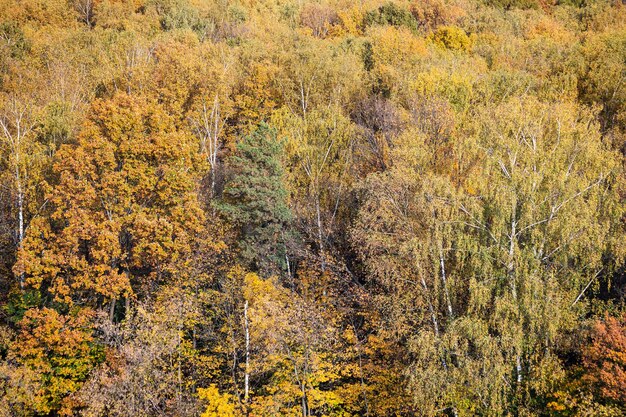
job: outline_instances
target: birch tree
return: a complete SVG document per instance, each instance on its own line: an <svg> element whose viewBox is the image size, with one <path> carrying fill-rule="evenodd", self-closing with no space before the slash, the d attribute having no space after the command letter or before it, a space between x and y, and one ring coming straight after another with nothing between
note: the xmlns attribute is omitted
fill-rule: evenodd
<svg viewBox="0 0 626 417"><path fill-rule="evenodd" d="M342 199L351 181L350 174L354 129L347 118L339 113L338 108L311 110L309 117L303 119L284 112L277 114L273 120L279 132L287 137L286 152L291 170L290 182L301 186L302 192L294 196L295 211L306 220L308 236L315 242L318 250L321 268L325 270L328 254L328 239L339 219Z"/></svg>
<svg viewBox="0 0 626 417"><path fill-rule="evenodd" d="M36 209L36 190L42 179L41 174L44 158L42 146L37 142L35 128L38 120L37 116L38 108L33 98L15 93L5 93L0 96L0 140L1 162L4 167L3 174L6 193L11 202L12 237L14 250L21 247L29 221ZM24 289L24 274L17 274L20 288Z"/></svg>
<svg viewBox="0 0 626 417"><path fill-rule="evenodd" d="M545 366L558 366L552 353L557 347L558 334L575 326L577 316L585 311L583 299L610 265L621 258L620 243L612 237L619 224L622 209L614 185L619 166L617 158L602 141L593 114L570 103L547 104L527 97L514 99L494 108L485 108L474 118L473 139L466 143L473 150L464 154L468 159L472 153L482 162L465 180L466 199L458 205L458 220L467 238L460 241L459 250L469 273L468 314L489 323L489 334L498 340L498 349L509 369L505 387L516 387L520 407L529 406L521 388L534 384Z"/></svg>

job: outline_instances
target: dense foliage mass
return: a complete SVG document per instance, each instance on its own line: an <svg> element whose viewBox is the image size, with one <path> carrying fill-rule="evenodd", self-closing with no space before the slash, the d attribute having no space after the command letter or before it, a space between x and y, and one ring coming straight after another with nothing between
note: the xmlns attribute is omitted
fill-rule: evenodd
<svg viewBox="0 0 626 417"><path fill-rule="evenodd" d="M626 4L620 0L0 0L0 417L252 416L622 416L626 411Z"/></svg>

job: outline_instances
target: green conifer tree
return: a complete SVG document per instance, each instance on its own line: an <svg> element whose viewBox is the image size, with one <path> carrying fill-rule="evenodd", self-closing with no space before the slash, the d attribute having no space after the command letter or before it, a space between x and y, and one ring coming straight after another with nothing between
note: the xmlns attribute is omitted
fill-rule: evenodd
<svg viewBox="0 0 626 417"><path fill-rule="evenodd" d="M228 162L233 173L230 179L226 182L221 202L217 205L221 212L239 228L240 236L239 242L241 259L252 268L264 275L279 274L287 269L286 245L292 214L287 202L288 194L284 185L282 164L280 158L284 145L276 139L276 132L263 122L255 131L238 143L235 152Z"/></svg>

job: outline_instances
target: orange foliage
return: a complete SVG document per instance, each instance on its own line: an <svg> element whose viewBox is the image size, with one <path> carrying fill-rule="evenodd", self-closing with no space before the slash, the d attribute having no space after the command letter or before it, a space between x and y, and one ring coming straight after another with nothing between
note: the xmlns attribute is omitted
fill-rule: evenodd
<svg viewBox="0 0 626 417"><path fill-rule="evenodd" d="M595 385L603 397L621 404L626 403L626 313L617 318L608 316L602 321L597 321L593 328L591 345L584 350L583 361L584 365L587 370L586 380Z"/></svg>
<svg viewBox="0 0 626 417"><path fill-rule="evenodd" d="M33 370L38 377L40 384L32 399L32 406L37 412L45 414L51 411L61 409L60 415L70 414L70 409L77 405L70 395L79 389L91 370L99 361L97 350L94 346L91 327L93 312L88 309L80 310L77 314L63 315L50 308L29 309L20 323L20 332L16 342L10 348L9 357Z"/></svg>

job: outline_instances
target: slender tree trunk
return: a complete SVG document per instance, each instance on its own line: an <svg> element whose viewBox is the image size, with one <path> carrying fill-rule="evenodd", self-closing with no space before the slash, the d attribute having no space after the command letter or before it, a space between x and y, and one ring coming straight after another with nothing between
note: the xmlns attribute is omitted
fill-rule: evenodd
<svg viewBox="0 0 626 417"><path fill-rule="evenodd" d="M250 338L249 333L248 310L248 301L246 300L244 304L244 318L245 340L245 365L244 388L244 399L245 403L248 403L249 397L249 380L250 366L249 362L250 358Z"/></svg>
<svg viewBox="0 0 626 417"><path fill-rule="evenodd" d="M291 270L289 257L287 253L285 253L285 258L287 270L287 275L290 281L292 281L292 275Z"/></svg>
<svg viewBox="0 0 626 417"><path fill-rule="evenodd" d="M217 156L219 148L219 136L221 131L220 122L221 122L220 113L219 96L216 94L212 111L211 112L211 118L212 124L209 135L210 146L209 159L211 170L211 198L215 198L215 193L217 170Z"/></svg>
<svg viewBox="0 0 626 417"><path fill-rule="evenodd" d="M448 313L450 318L454 317L453 316L453 311L450 297L447 284L446 272L445 267L445 263L443 253L442 244L439 248L439 253L440 267L442 283L444 288L444 293L446 301Z"/></svg>
<svg viewBox="0 0 626 417"><path fill-rule="evenodd" d="M435 309L431 299L430 292L426 282L423 276L420 276L420 280L425 293L425 298L427 302L430 314L437 343L439 343L439 338L440 332L439 325ZM443 367L447 370L447 363L444 356L441 358Z"/></svg>
<svg viewBox="0 0 626 417"><path fill-rule="evenodd" d="M324 273L326 268L325 260L323 240L323 234L321 217L319 193L316 193L316 200L315 204L316 208L316 215L318 234L318 242L320 255L321 269Z"/></svg>
<svg viewBox="0 0 626 417"><path fill-rule="evenodd" d="M197 349L197 323L194 321L192 333L192 345L194 350ZM195 295L196 299L199 299L198 291L198 287L196 283L195 290ZM194 381L194 387L195 385L195 379Z"/></svg>
<svg viewBox="0 0 626 417"><path fill-rule="evenodd" d="M19 164L20 163L16 162L16 180L17 192L18 214L18 244L17 246L19 250L22 246L24 238L24 196L21 182L21 178L19 170ZM25 289L24 288L24 284L25 280L24 272L21 272L19 278L19 282L21 290Z"/></svg>
<svg viewBox="0 0 626 417"><path fill-rule="evenodd" d="M508 261L507 268L507 273L512 293L514 300L517 300L517 290L515 272L515 262L514 258L515 250L516 232L517 234L516 226L517 228L516 209L516 203L514 202L512 210L510 231L509 242Z"/></svg>
<svg viewBox="0 0 626 417"><path fill-rule="evenodd" d="M423 276L420 277L422 286L424 290L428 306L432 321L435 335L438 339L439 336L439 326L438 321L434 307L431 300L429 290L425 280Z"/></svg>
<svg viewBox="0 0 626 417"><path fill-rule="evenodd" d="M15 190L17 194L17 216L18 216L16 228L17 240L17 249L20 249L25 236L25 188L24 179L20 170L21 162L21 155L25 151L25 140L35 125L31 107L27 102L22 103L16 97L12 97L1 110L0 115L0 144L8 148L10 153L7 157L9 164L12 158L15 165L9 169L14 169ZM24 273L20 273L18 278L21 290L24 290L25 280Z"/></svg>
<svg viewBox="0 0 626 417"><path fill-rule="evenodd" d="M218 155L220 148L220 138L225 122L221 116L219 95L215 94L212 105L208 105L206 101L203 102L201 114L196 118L191 119L195 132L200 141L201 151L206 156L206 160L209 164L210 168L210 179L209 188L210 198L214 199L216 195L216 182L218 170ZM215 208L212 213L215 215Z"/></svg>
<svg viewBox="0 0 626 417"><path fill-rule="evenodd" d="M304 381L301 381L301 387L302 397L301 395L302 409L303 417L307 417L308 416L306 400L306 392L305 388Z"/></svg>
<svg viewBox="0 0 626 417"><path fill-rule="evenodd" d="M114 316L116 303L116 298L112 298L110 303L109 310L109 317L111 322L115 321L114 320Z"/></svg>
<svg viewBox="0 0 626 417"><path fill-rule="evenodd" d="M295 358L291 354L289 351L289 355L293 361L294 374L296 379L299 383L301 392L301 402L302 416L307 417L307 409L306 390L304 378L300 378L300 374L299 374Z"/></svg>

